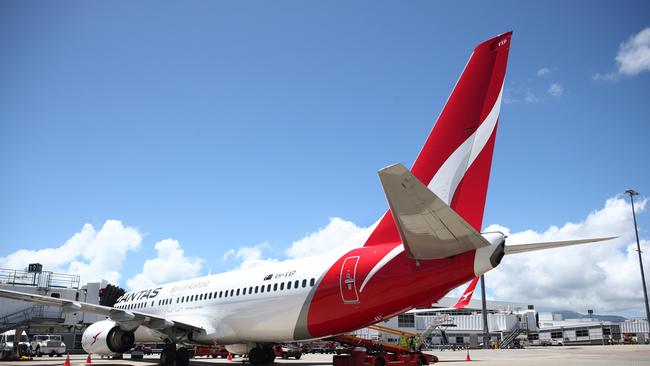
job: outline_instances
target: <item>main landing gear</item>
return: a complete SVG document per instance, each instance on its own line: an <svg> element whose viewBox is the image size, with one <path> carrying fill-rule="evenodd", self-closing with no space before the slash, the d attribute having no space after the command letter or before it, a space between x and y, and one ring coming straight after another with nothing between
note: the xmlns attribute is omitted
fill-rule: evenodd
<svg viewBox="0 0 650 366"><path fill-rule="evenodd" d="M188 366L189 364L190 354L187 348L184 347L176 348L176 344L170 343L165 346L160 355L160 359L159 366Z"/></svg>
<svg viewBox="0 0 650 366"><path fill-rule="evenodd" d="M249 355L249 361L252 366L266 366L273 365L276 356L272 345L266 345L258 344L250 350Z"/></svg>

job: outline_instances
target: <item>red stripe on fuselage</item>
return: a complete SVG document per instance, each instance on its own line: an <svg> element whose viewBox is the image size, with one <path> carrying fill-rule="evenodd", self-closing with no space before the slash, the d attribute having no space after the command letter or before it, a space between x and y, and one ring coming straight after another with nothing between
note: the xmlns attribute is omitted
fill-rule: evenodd
<svg viewBox="0 0 650 366"><path fill-rule="evenodd" d="M310 304L307 321L309 333L312 337L320 337L352 331L376 322L380 319L386 319L421 304L434 302L443 296L452 289L474 277L474 250L454 257L435 260L420 260L418 266L414 260L408 258L402 252L376 273L359 294L359 304L345 304L342 298L340 286L341 267L347 257L359 256L355 278L356 288L360 289L365 278L375 265L387 254L400 243L356 248L340 258L329 270L321 280Z"/></svg>

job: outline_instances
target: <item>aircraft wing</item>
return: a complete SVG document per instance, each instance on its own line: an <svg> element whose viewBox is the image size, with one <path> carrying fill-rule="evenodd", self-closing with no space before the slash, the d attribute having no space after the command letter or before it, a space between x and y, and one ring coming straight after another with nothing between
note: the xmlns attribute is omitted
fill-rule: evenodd
<svg viewBox="0 0 650 366"><path fill-rule="evenodd" d="M144 325L152 329L162 331L168 328L174 328L178 330L190 332L205 332L204 328L199 326L181 322L158 316L135 311L118 309L111 307L83 302L44 296L2 289L0 289L0 297L29 302L52 306L57 306L68 312L82 311L105 316L116 322L139 326Z"/></svg>

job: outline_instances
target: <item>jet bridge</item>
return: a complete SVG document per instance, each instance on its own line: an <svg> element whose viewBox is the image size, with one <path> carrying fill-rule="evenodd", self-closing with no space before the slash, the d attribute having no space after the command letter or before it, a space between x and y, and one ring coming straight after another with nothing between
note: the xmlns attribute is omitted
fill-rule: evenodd
<svg viewBox="0 0 650 366"><path fill-rule="evenodd" d="M19 329L30 329L37 332L51 332L58 333L57 330L64 330L69 333L63 336L69 350L74 349L74 332L70 333L70 329L75 329L105 318L94 314L87 314L83 312L65 312L59 307L48 306L4 298L0 298L0 333L10 330ZM98 304L100 300L100 289L106 287L106 282L98 283L90 283L80 288L80 279L78 275L51 272L42 270L42 264L30 264L25 270L7 269L0 269L0 288L14 291Z"/></svg>

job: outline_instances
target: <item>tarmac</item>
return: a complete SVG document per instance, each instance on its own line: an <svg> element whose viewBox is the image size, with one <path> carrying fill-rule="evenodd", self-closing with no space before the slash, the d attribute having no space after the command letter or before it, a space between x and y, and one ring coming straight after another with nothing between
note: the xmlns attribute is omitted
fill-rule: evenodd
<svg viewBox="0 0 650 366"><path fill-rule="evenodd" d="M461 363L468 366L475 365L485 366L520 365L528 366L599 365L650 365L650 345L616 345L612 346L575 346L553 347L533 347L525 349L483 350L469 350L471 361L466 361L467 351L436 351L428 352L438 356L440 365L449 365ZM102 359L97 356L92 357L92 365L105 366L121 366L125 365L140 366L148 366L157 364L159 355L146 356L143 360L130 360L126 354L125 359L121 360ZM281 366L285 364L289 366L332 365L332 355L312 354L306 354L299 360L288 360L276 359L276 365ZM63 366L66 357L58 358L42 357L27 361L0 361L0 365L25 366ZM239 366L244 364L241 358L237 357L232 360L207 358L192 358L189 365L200 366ZM85 364L87 355L71 355L71 366L89 366Z"/></svg>

